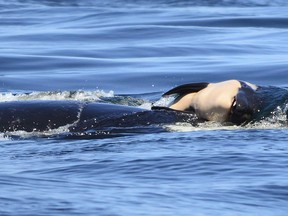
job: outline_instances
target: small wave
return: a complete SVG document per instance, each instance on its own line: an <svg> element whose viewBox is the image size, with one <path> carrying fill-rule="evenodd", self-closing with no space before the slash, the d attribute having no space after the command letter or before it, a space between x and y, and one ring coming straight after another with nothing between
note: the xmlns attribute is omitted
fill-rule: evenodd
<svg viewBox="0 0 288 216"><path fill-rule="evenodd" d="M158 101L154 102L153 106L154 104L154 106L165 107L169 107L169 106L175 99L175 97L174 96L170 96L168 97L161 97Z"/></svg>
<svg viewBox="0 0 288 216"><path fill-rule="evenodd" d="M0 141L6 141L11 139L8 135L4 133L0 133Z"/></svg>
<svg viewBox="0 0 288 216"><path fill-rule="evenodd" d="M102 90L90 91L79 90L77 91L50 91L44 92L14 93L10 92L4 93L0 93L0 102L16 101L20 101L47 100L52 100L56 101L60 100L67 101L65 100L76 101L98 102L102 102L114 104L132 106L136 106L141 108L150 109L152 104L150 102L140 98L136 98L132 96L124 95L115 95L113 90L107 92Z"/></svg>
<svg viewBox="0 0 288 216"><path fill-rule="evenodd" d="M114 92L112 91L106 92L102 90L99 90L95 91L54 91L42 92L20 93L4 93L0 94L0 102L14 101L17 100L68 100L87 101L100 101L102 97L103 98L107 98L114 97Z"/></svg>
<svg viewBox="0 0 288 216"><path fill-rule="evenodd" d="M108 7L112 8L149 7L174 7L209 6L227 6L240 7L275 6L288 6L288 2L285 0L273 0L275 1L267 0L195 0L191 1L183 0L178 1L172 0L126 0L117 0L103 1L85 0L81 1L75 0L44 0L40 1L36 0L29 0L25 1L21 0L12 0L7 3L7 1L0 0L0 4L8 6L11 5L20 5L24 6L35 5L40 5L52 7L68 7L66 6L73 7Z"/></svg>
<svg viewBox="0 0 288 216"><path fill-rule="evenodd" d="M285 104L284 108L282 109L280 106L276 108L277 109L272 112L271 111L271 115L259 121L254 122L249 124L245 126L246 128L265 129L279 129L288 128L287 115L287 110L288 104Z"/></svg>
<svg viewBox="0 0 288 216"><path fill-rule="evenodd" d="M235 125L231 125L226 123L213 122L209 121L198 123L197 126L193 126L189 123L177 123L169 125L165 125L165 127L168 131L177 132L185 132L198 131L219 130L246 130L255 129L259 130L272 129L288 129L288 124L287 120L286 111L279 108L270 114L272 115L259 121L249 123L245 125L241 125L239 126Z"/></svg>

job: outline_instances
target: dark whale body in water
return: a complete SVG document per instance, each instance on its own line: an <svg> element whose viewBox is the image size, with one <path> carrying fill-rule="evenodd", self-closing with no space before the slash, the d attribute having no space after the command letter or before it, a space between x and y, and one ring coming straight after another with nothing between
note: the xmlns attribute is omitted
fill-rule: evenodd
<svg viewBox="0 0 288 216"><path fill-rule="evenodd" d="M4 102L0 104L0 116L1 122L0 127L0 131L16 131L21 130L29 132L34 131L43 131L60 127L77 121L77 117L79 112L80 106L77 102L62 101L60 102L52 101L13 101L11 102Z"/></svg>
<svg viewBox="0 0 288 216"><path fill-rule="evenodd" d="M24 131L29 132L38 131L36 132L46 131L59 128L64 126L68 128L70 132L81 132L93 129L101 129L114 127L130 127L145 126L155 124L171 123L179 121L187 122L191 118L191 114L188 115L173 111L168 111L163 110L155 111L147 110L135 107L112 104L91 102L67 101L42 101L33 100L31 101L18 101L4 102L0 103L0 132Z"/></svg>
<svg viewBox="0 0 288 216"><path fill-rule="evenodd" d="M47 131L64 127L71 133L108 130L117 130L130 128L130 131L141 131L141 127L144 127L147 133L147 125L152 131L163 131L162 124L173 124L177 122L186 122L196 126L199 122L208 121L230 122L238 125L260 120L270 115L278 108L287 113L288 93L287 89L275 87L262 87L243 82L233 80L214 84L204 83L188 84L179 86L165 93L164 96L174 94L178 95L170 106L166 107L152 107L152 111L135 107L104 103L74 101L70 100L58 101L54 101L40 100L0 102L0 132L5 132L22 131L31 132L35 131L40 132Z"/></svg>

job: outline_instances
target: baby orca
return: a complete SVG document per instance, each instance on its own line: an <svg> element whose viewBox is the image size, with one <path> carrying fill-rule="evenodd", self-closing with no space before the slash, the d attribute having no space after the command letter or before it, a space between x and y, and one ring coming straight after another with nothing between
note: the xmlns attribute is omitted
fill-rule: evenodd
<svg viewBox="0 0 288 216"><path fill-rule="evenodd" d="M239 125L251 121L255 112L257 112L261 99L258 97L257 93L258 86L250 83L236 80L229 80L217 83L194 83L181 85L170 90L162 95L165 96L169 96L177 93L177 96L173 102L169 105L169 108L174 110L194 113L201 119L219 122L230 122Z"/></svg>

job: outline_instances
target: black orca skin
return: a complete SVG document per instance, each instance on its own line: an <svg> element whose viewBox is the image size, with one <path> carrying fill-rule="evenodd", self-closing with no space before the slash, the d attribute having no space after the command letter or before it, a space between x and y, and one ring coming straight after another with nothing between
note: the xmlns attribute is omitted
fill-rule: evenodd
<svg viewBox="0 0 288 216"><path fill-rule="evenodd" d="M129 127L133 128L134 127L154 125L160 125L165 123L186 122L191 118L191 114L184 114L170 110L161 109L153 111L130 106L94 102L64 101L30 100L32 101L20 101L0 102L0 132L12 132L16 131L37 132L43 132L58 128L63 126L67 127L70 132L83 132L89 130L101 130L107 128L121 127L122 128Z"/></svg>
<svg viewBox="0 0 288 216"><path fill-rule="evenodd" d="M89 103L74 101L22 101L0 102L0 131L3 132L23 130L27 132L38 131L45 131L67 125L76 126L91 119L95 119L99 120L105 118L119 117L120 116L142 111L142 109L132 107L99 103Z"/></svg>

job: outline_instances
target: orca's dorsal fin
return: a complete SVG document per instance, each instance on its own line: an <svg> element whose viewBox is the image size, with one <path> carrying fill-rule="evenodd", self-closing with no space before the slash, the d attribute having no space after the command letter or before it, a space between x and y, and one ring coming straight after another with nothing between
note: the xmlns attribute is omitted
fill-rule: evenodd
<svg viewBox="0 0 288 216"><path fill-rule="evenodd" d="M207 87L209 83L205 82L201 82L203 83L193 83L181 85L174 88L168 91L161 96L168 96L174 94L184 95L187 94L200 91L201 90Z"/></svg>

